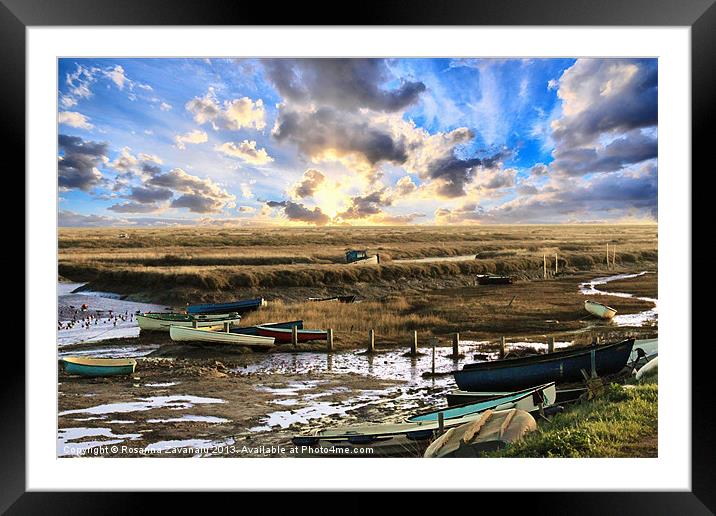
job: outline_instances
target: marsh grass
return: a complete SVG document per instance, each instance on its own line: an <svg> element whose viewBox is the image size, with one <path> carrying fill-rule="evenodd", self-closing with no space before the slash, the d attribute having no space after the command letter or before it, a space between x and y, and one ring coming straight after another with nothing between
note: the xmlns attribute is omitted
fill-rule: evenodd
<svg viewBox="0 0 716 516"><path fill-rule="evenodd" d="M577 405L562 413L554 416L551 422L540 422L537 431L527 435L523 440L502 450L485 454L489 457L567 457L574 458L656 456L658 449L658 382L656 376L652 376L642 384L625 386L614 384L610 385L603 396L595 400Z"/></svg>

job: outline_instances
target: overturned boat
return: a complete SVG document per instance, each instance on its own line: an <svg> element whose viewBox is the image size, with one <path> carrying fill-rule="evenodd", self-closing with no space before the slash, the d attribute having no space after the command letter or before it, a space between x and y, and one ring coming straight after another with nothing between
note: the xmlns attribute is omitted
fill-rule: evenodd
<svg viewBox="0 0 716 516"><path fill-rule="evenodd" d="M587 311L594 316L602 319L609 320L613 318L616 314L617 310L601 303L589 300L584 301L584 306Z"/></svg>
<svg viewBox="0 0 716 516"><path fill-rule="evenodd" d="M475 279L478 285L505 285L513 283L511 276L493 275L477 275Z"/></svg>
<svg viewBox="0 0 716 516"><path fill-rule="evenodd" d="M189 305L186 310L188 314L218 314L235 312L241 315L241 314L255 310L257 310L261 307L266 305L266 301L262 298L257 298L253 299L241 300L231 302L221 303L213 303Z"/></svg>

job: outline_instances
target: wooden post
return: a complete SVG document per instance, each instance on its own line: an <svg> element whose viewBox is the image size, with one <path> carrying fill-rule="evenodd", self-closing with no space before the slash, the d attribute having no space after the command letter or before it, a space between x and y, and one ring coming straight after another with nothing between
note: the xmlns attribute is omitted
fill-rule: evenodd
<svg viewBox="0 0 716 516"><path fill-rule="evenodd" d="M500 353L499 355L501 359L505 357L506 351L506 340L504 336L503 336L501 337L500 338Z"/></svg>
<svg viewBox="0 0 716 516"><path fill-rule="evenodd" d="M455 333L453 337L453 357L456 358L459 356L460 334L459 333Z"/></svg>
<svg viewBox="0 0 716 516"><path fill-rule="evenodd" d="M606 259L607 269L609 269L609 245L607 242L606 249Z"/></svg>
<svg viewBox="0 0 716 516"><path fill-rule="evenodd" d="M555 277L558 273L558 255L559 254L555 253Z"/></svg>
<svg viewBox="0 0 716 516"><path fill-rule="evenodd" d="M230 333L230 327L231 323L227 321L223 323L224 328L224 332L226 333Z"/></svg>
<svg viewBox="0 0 716 516"><path fill-rule="evenodd" d="M367 350L368 353L373 353L375 350L375 333L373 329L372 329L370 330L369 331L369 342Z"/></svg>
<svg viewBox="0 0 716 516"><path fill-rule="evenodd" d="M333 334L333 330L334 329L330 328L327 331L327 351L332 352L334 349Z"/></svg>
<svg viewBox="0 0 716 516"><path fill-rule="evenodd" d="M296 325L292 326L292 342L293 346L297 346L298 342L298 329Z"/></svg>
<svg viewBox="0 0 716 516"><path fill-rule="evenodd" d="M613 268L616 268L616 247L614 244L612 254L612 264Z"/></svg>
<svg viewBox="0 0 716 516"><path fill-rule="evenodd" d="M437 340L438 339L434 338L431 340L432 348L432 372L433 376L435 375L436 355L436 348Z"/></svg>
<svg viewBox="0 0 716 516"><path fill-rule="evenodd" d="M444 432L444 413L439 411L438 416L438 430L439 434L443 434Z"/></svg>
<svg viewBox="0 0 716 516"><path fill-rule="evenodd" d="M414 331L413 335L413 339L410 352L411 356L417 356L418 352L418 335L417 331Z"/></svg>
<svg viewBox="0 0 716 516"><path fill-rule="evenodd" d="M547 254L543 255L543 278L546 279L547 277L547 270L546 259L546 255Z"/></svg>
<svg viewBox="0 0 716 516"><path fill-rule="evenodd" d="M553 353L554 351L554 347L555 341L554 337L548 337L548 353Z"/></svg>
<svg viewBox="0 0 716 516"><path fill-rule="evenodd" d="M195 319L193 319L192 322L192 327L196 329L197 327L198 329L198 321Z"/></svg>

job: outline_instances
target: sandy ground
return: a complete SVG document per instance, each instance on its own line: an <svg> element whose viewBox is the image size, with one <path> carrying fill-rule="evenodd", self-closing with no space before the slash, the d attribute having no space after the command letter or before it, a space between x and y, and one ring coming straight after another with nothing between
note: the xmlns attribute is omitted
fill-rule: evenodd
<svg viewBox="0 0 716 516"><path fill-rule="evenodd" d="M320 344L256 353L230 347L218 348L173 345L165 334L150 334L139 337L61 346L61 353L140 357L136 372L132 377L100 378L71 377L59 370L58 456L93 454L108 456L293 456L290 437L312 428L351 423L397 421L417 411L445 405L444 394L455 386L450 375L426 380L421 374L431 369L430 351L416 359L403 356L408 342L378 341L380 351L371 357L355 350L358 340L337 335L339 351L327 355ZM581 341L598 335L605 340L630 335L645 337L658 335L655 323L639 327L620 327L589 318L581 307L586 295L579 293L580 284L594 278L595 274L546 281L519 282L511 286L480 287L468 286L433 291L426 299L425 310L465 310L465 328L461 333L465 357L456 361L448 357L449 347L439 347L436 370L447 372L471 360L491 358L497 335L509 335L512 342L527 341L543 345L546 335L556 335L558 341ZM635 314L650 309L654 304L634 297L601 296L621 314ZM656 292L657 274L648 274L619 282L620 290L640 295ZM440 343L449 343L447 334Z"/></svg>

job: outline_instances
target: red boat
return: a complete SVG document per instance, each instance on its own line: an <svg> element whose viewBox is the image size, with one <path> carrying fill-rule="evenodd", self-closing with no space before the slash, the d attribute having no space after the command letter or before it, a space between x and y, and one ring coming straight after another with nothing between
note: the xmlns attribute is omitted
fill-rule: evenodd
<svg viewBox="0 0 716 516"><path fill-rule="evenodd" d="M269 337L273 337L277 343L292 343L292 328L287 328L265 327L259 325L257 326L259 335ZM317 340L327 340L327 331L322 330L302 329L297 329L297 336L298 342L307 342Z"/></svg>

